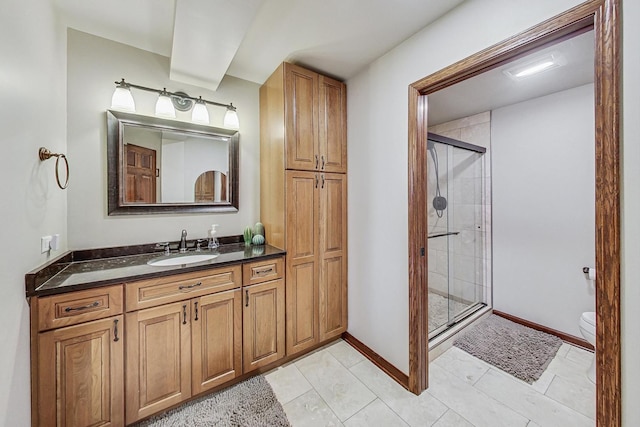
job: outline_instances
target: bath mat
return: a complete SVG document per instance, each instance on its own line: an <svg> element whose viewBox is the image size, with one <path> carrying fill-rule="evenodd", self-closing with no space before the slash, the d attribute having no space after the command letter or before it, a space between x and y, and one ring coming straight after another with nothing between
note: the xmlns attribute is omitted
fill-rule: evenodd
<svg viewBox="0 0 640 427"><path fill-rule="evenodd" d="M290 427L288 420L270 385L262 375L258 375L221 391L184 404L163 414L137 424L140 427L181 427L185 426L194 427L214 426L235 427Z"/></svg>
<svg viewBox="0 0 640 427"><path fill-rule="evenodd" d="M454 345L490 364L497 367L530 384L539 379L542 374L555 355L563 341L559 338L516 323L496 315L491 315L463 333L454 341Z"/></svg>

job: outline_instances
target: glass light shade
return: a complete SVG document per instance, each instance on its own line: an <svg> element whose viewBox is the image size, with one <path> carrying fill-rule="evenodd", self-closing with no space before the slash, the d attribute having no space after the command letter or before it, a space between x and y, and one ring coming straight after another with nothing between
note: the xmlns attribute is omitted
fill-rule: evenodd
<svg viewBox="0 0 640 427"><path fill-rule="evenodd" d="M127 87L117 86L113 94L112 99L111 108L116 109L133 112L135 112L135 103L133 97L129 88Z"/></svg>
<svg viewBox="0 0 640 427"><path fill-rule="evenodd" d="M233 129L239 129L239 120L236 111L228 108L225 114L224 119L224 127L230 128Z"/></svg>
<svg viewBox="0 0 640 427"><path fill-rule="evenodd" d="M204 102L196 102L193 108L192 113L192 121L205 124L209 124L210 122L209 114L206 106Z"/></svg>
<svg viewBox="0 0 640 427"><path fill-rule="evenodd" d="M156 103L155 110L155 114L159 116L167 117L172 118L176 118L176 113L170 97L166 94L160 94Z"/></svg>

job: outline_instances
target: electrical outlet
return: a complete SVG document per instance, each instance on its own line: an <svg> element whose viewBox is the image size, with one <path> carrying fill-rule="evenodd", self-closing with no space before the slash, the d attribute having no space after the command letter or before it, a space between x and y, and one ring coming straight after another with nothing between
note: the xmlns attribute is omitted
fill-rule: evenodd
<svg viewBox="0 0 640 427"><path fill-rule="evenodd" d="M49 252L50 248L50 243L52 239L52 236L48 235L50 236L42 236L41 239L41 253L45 253Z"/></svg>
<svg viewBox="0 0 640 427"><path fill-rule="evenodd" d="M55 251L59 250L60 244L60 234L53 234L49 245L50 249L51 249Z"/></svg>

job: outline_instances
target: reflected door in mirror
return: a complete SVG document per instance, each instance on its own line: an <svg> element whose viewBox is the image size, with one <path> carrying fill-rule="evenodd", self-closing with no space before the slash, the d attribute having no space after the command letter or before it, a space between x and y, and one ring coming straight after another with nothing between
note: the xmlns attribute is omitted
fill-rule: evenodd
<svg viewBox="0 0 640 427"><path fill-rule="evenodd" d="M142 147L131 144L125 144L126 156L126 203L156 203L156 151L152 149Z"/></svg>

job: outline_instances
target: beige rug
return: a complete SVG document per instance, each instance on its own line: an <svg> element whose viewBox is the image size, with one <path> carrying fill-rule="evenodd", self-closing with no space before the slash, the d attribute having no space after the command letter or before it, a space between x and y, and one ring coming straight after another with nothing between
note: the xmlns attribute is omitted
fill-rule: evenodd
<svg viewBox="0 0 640 427"><path fill-rule="evenodd" d="M454 341L454 345L490 364L530 384L537 380L542 374L555 355L562 343L561 339L555 336L526 327L495 315L490 315L460 334Z"/></svg>
<svg viewBox="0 0 640 427"><path fill-rule="evenodd" d="M286 416L271 387L262 375L258 375L221 391L187 403L165 413L142 422L136 425L147 427L206 427L212 426L229 427L291 427Z"/></svg>

